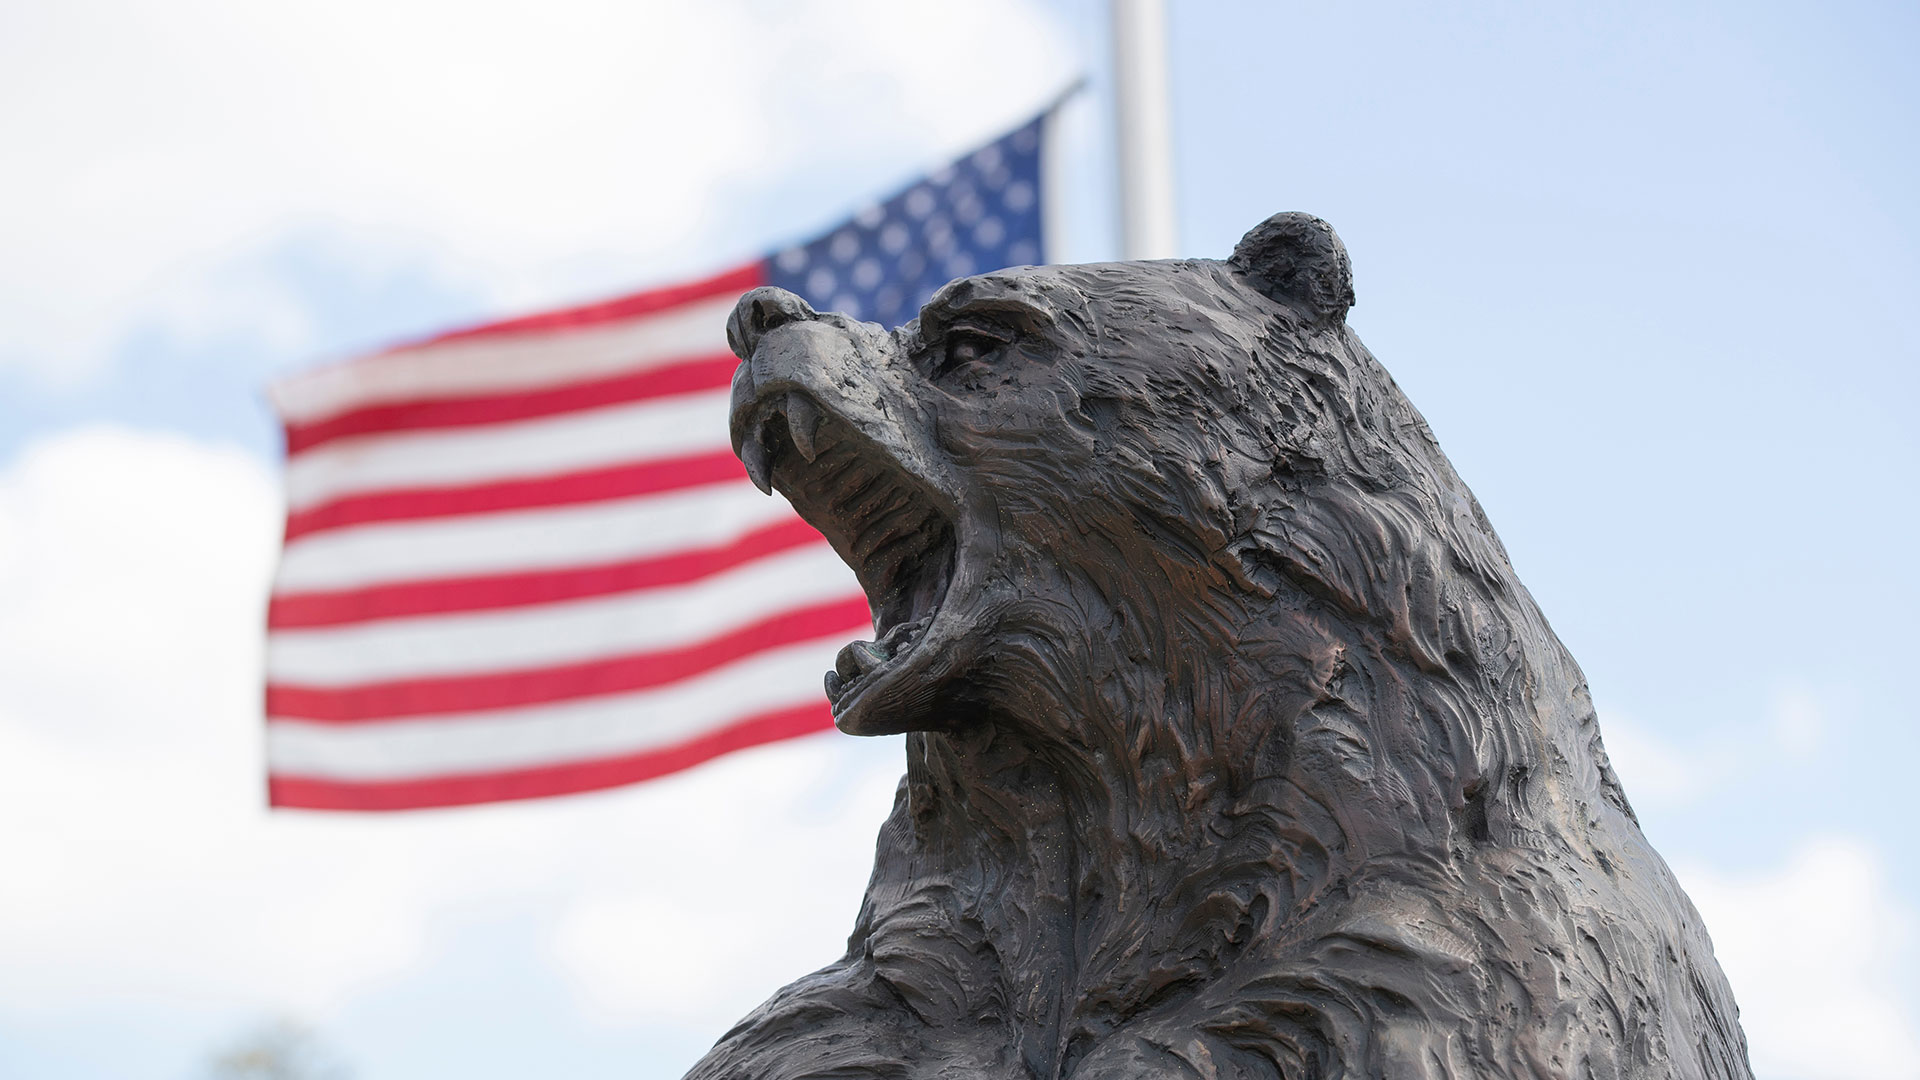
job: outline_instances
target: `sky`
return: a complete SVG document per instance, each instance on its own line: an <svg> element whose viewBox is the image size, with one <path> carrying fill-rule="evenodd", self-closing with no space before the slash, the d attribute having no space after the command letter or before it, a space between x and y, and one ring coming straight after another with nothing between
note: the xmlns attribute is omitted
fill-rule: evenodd
<svg viewBox="0 0 1920 1080"><path fill-rule="evenodd" d="M341 1072L363 1080L458 1076L678 1077L735 1018L843 948L902 759L898 740L823 735L746 752L637 788L533 803L374 817L264 811L258 710L262 612L281 516L278 437L260 388L275 375L438 329L698 276L800 239L1024 117L1079 75L1090 80L1062 123L1063 261L1105 260L1116 252L1104 6L1092 0L480 4L403 0L255 5L232 0L0 3L0 1070L0 1078L188 1080L259 1029L298 1024ZM1352 252L1358 301L1349 321L1422 410L1592 686L1607 743L1646 831L1704 914L1764 1080L1920 1077L1920 843L1909 826L1920 725L1912 690L1920 592L1920 333L1912 316L1920 287L1920 8L1905 4L1319 5L1174 1L1168 29L1181 253L1217 257L1271 212L1304 209L1332 221Z"/></svg>

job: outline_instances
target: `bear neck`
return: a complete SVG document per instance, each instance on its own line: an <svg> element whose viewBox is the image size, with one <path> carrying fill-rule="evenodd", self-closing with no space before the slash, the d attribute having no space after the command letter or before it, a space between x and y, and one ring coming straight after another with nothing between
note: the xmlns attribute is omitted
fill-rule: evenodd
<svg viewBox="0 0 1920 1080"><path fill-rule="evenodd" d="M877 873L918 875L912 911L927 911L927 888L938 889L943 920L983 947L966 956L1003 1002L1021 988L1053 988L1018 1012L1030 1021L1043 1007L1057 1012L1025 1036L1061 1049L1075 1034L1121 1023L1169 986L1202 985L1249 952L1269 951L1325 899L1385 861L1426 874L1517 828L1469 796L1487 789L1484 778L1436 764L1418 719L1458 705L1501 730L1571 727L1571 717L1497 719L1500 702L1471 699L1457 674L1423 669L1386 627L1353 622L1297 599L1263 606L1213 607L1170 620L1117 619L1115 633L1084 635L1073 678L1059 677L1057 643L1034 651L1057 669L1044 674L1009 656L1008 684L1052 688L1020 710L990 708L959 730L910 737L907 800L913 824L914 854ZM1561 666L1525 647L1498 682L1529 684L1560 700L1553 712L1578 706ZM917 938L923 928L917 917L899 925ZM997 1006L974 1002L975 1015Z"/></svg>
<svg viewBox="0 0 1920 1080"><path fill-rule="evenodd" d="M1139 631L1100 636L1082 665L1088 678L1052 682L1067 691L1035 702L1044 715L990 709L962 729L909 737L907 799L917 850L893 868L919 875L919 897L906 907L919 912L934 881L946 923L966 925L993 944L990 983L1005 989L1048 987L1045 998L1020 1011L1030 1021L1042 1005L1059 1013L1028 1036L1043 1041L1125 1018L1100 1016L1101 1010L1153 999L1156 980L1198 980L1227 964L1338 867L1289 858L1274 837L1326 828L1324 819L1303 823L1285 803L1286 740L1279 733L1312 699L1311 686L1326 677L1325 645L1311 632L1299 641L1254 643L1252 652L1195 650L1189 642L1217 639L1224 619L1244 621L1246 615L1212 612L1187 627L1134 619ZM1034 686L1035 674L1014 664L1016 681ZM949 971L964 961L948 956L940 965ZM900 925L918 939L917 919Z"/></svg>

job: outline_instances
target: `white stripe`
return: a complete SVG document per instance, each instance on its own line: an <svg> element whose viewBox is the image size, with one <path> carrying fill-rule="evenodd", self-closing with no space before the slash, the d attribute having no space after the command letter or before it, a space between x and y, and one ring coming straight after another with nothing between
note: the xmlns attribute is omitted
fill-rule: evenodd
<svg viewBox="0 0 1920 1080"><path fill-rule="evenodd" d="M685 646L801 606L863 596L852 574L824 542L770 556L694 582L602 597L515 608L393 619L336 627L276 631L269 635L266 667L269 680L305 686L338 687L400 679L470 675L547 666Z"/></svg>
<svg viewBox="0 0 1920 1080"><path fill-rule="evenodd" d="M681 360L727 352L723 326L738 297L722 296L617 323L576 329L550 329L425 345L361 358L297 374L273 385L268 392L282 417L290 423L311 423L357 408L399 401L529 390L653 368Z"/></svg>
<svg viewBox="0 0 1920 1080"><path fill-rule="evenodd" d="M399 721L338 725L270 718L266 738L269 771L277 776L377 782L522 769L636 753L677 744L757 713L819 701L824 707L820 679L844 641L822 639L757 655L679 683L645 691L530 707Z"/></svg>
<svg viewBox="0 0 1920 1080"><path fill-rule="evenodd" d="M395 489L449 487L534 477L704 451L728 449L728 391L716 391L609 406L535 419L468 427L368 436L326 443L289 460L286 471L288 506L295 511L347 495Z"/></svg>
<svg viewBox="0 0 1920 1080"><path fill-rule="evenodd" d="M275 594L337 590L406 581L595 565L729 543L755 529L795 517L784 497L763 495L744 479L626 499L553 507L363 525L301 536L286 546L275 579Z"/></svg>

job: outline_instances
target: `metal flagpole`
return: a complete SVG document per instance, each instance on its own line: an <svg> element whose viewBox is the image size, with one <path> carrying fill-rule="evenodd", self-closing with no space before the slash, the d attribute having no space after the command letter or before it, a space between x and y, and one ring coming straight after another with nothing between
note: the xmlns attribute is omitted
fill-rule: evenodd
<svg viewBox="0 0 1920 1080"><path fill-rule="evenodd" d="M1176 254L1176 243L1165 32L1166 18L1164 0L1111 0L1122 257L1128 260L1170 258Z"/></svg>
<svg viewBox="0 0 1920 1080"><path fill-rule="evenodd" d="M1061 110L1076 95L1087 87L1087 79L1082 75L1057 94L1043 114L1043 134L1041 149L1040 187L1041 191L1042 257L1044 262L1055 263L1063 261L1066 248L1064 243L1067 193L1062 178L1064 174L1065 139L1061 132Z"/></svg>

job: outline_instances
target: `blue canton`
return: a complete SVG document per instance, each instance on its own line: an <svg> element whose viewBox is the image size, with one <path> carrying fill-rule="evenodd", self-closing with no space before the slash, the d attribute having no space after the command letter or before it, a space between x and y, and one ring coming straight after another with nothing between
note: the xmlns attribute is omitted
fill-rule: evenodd
<svg viewBox="0 0 1920 1080"><path fill-rule="evenodd" d="M817 309L840 312L891 328L911 320L935 291L953 278L1009 267L1043 263L1040 186L1041 119L1037 119L855 215L851 220L814 240L779 252L767 261L767 282L799 294Z"/></svg>

